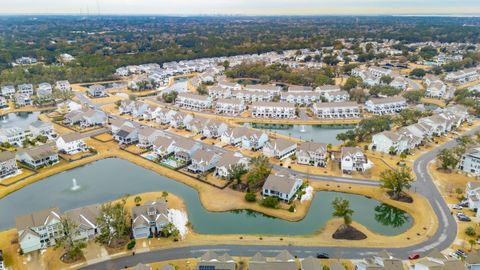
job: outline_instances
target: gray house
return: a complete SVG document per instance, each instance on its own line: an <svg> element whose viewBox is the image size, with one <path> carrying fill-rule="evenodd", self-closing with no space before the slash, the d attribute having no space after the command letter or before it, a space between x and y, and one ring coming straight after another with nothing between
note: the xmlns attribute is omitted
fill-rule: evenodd
<svg viewBox="0 0 480 270"><path fill-rule="evenodd" d="M147 201L144 205L132 207L132 232L135 239L147 238L149 237L158 235L161 229L169 223L168 216L168 211L165 199L155 201Z"/></svg>

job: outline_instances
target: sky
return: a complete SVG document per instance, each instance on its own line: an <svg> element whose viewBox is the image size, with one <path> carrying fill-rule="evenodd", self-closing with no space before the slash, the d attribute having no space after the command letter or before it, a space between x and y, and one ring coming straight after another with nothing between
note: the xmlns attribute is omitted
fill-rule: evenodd
<svg viewBox="0 0 480 270"><path fill-rule="evenodd" d="M480 15L480 0L0 0L0 14L77 14L88 15L108 14L131 15L151 14L160 15L346 15L350 14L363 15L396 14L431 15L443 14L456 15L469 14Z"/></svg>

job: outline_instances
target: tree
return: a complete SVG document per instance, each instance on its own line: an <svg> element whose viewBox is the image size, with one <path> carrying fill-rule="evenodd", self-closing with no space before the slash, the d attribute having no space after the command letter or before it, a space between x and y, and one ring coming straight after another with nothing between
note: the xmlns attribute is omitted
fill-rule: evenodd
<svg viewBox="0 0 480 270"><path fill-rule="evenodd" d="M64 257L65 261L70 262L78 260L84 255L82 249L86 248L86 243L82 240L75 240L78 234L78 226L71 220L67 217L62 217L61 220L62 233L60 237L56 239L55 248L63 248L65 252Z"/></svg>
<svg viewBox="0 0 480 270"><path fill-rule="evenodd" d="M408 101L406 102L416 104L425 96L425 92L423 91L417 90L413 90L411 91L406 91L403 95L403 97Z"/></svg>
<svg viewBox="0 0 480 270"><path fill-rule="evenodd" d="M97 218L98 227L101 229L96 239L96 241L104 245L110 246L114 246L119 243L128 238L129 230L128 222L129 218L128 214L125 209L125 201L124 198L121 202L113 203L110 202L102 205Z"/></svg>
<svg viewBox="0 0 480 270"><path fill-rule="evenodd" d="M475 229L471 226L467 227L465 230L465 234L468 236L475 236L476 234Z"/></svg>
<svg viewBox="0 0 480 270"><path fill-rule="evenodd" d="M256 200L256 194L254 193L249 193L251 192L245 194L245 200L248 202L255 202Z"/></svg>
<svg viewBox="0 0 480 270"><path fill-rule="evenodd" d="M205 84L203 84L203 83L199 85L196 90L198 94L203 95L208 95L208 90Z"/></svg>
<svg viewBox="0 0 480 270"><path fill-rule="evenodd" d="M353 77L349 77L346 81L342 88L347 91L351 91L350 90L357 87L358 85L358 84L357 80Z"/></svg>
<svg viewBox="0 0 480 270"><path fill-rule="evenodd" d="M263 183L270 173L272 168L268 158L264 155L260 155L260 156L252 158L250 162L250 169L246 176L247 182L250 188L255 188L259 186Z"/></svg>
<svg viewBox="0 0 480 270"><path fill-rule="evenodd" d="M391 195L392 199L398 200L402 194L404 189L410 188L412 181L413 183L413 178L411 174L411 169L408 167L401 167L397 169L389 169L380 173L381 187L390 190L392 194Z"/></svg>
<svg viewBox="0 0 480 270"><path fill-rule="evenodd" d="M426 71L424 69L418 68L413 69L410 73L410 77L411 76L419 78L423 78L426 74Z"/></svg>
<svg viewBox="0 0 480 270"><path fill-rule="evenodd" d="M161 234L165 237L169 237L171 236L175 238L177 238L179 235L179 231L172 223L168 223L168 224L164 226L161 230Z"/></svg>
<svg viewBox="0 0 480 270"><path fill-rule="evenodd" d="M278 198L274 197L267 197L263 199L261 203L264 206L270 208L277 208L280 202Z"/></svg>
<svg viewBox="0 0 480 270"><path fill-rule="evenodd" d="M143 199L139 196L136 196L134 199L135 204L138 206L139 206L142 200Z"/></svg>
<svg viewBox="0 0 480 270"><path fill-rule="evenodd" d="M178 95L178 92L174 91L172 91L168 93L163 93L162 97L165 102L168 103L173 103L176 99Z"/></svg>
<svg viewBox="0 0 480 270"><path fill-rule="evenodd" d="M386 85L390 84L393 80L393 78L392 77L388 75L385 75L380 78L380 82Z"/></svg>
<svg viewBox="0 0 480 270"><path fill-rule="evenodd" d="M162 194L162 198L164 198L164 199L168 197L169 193L165 191L163 191Z"/></svg>
<svg viewBox="0 0 480 270"><path fill-rule="evenodd" d="M382 204L375 207L375 220L380 223L386 226L392 226L395 228L400 227L405 224L408 220L408 215L402 210L391 206L387 204Z"/></svg>
<svg viewBox="0 0 480 270"><path fill-rule="evenodd" d="M475 239L469 239L468 241L470 245L470 251L472 251L474 246L478 243L477 242Z"/></svg>
<svg viewBox="0 0 480 270"><path fill-rule="evenodd" d="M243 164L236 164L232 166L228 170L228 179L229 181L233 181L236 180L238 185L241 181L242 176L248 172L248 171L245 165Z"/></svg>
<svg viewBox="0 0 480 270"><path fill-rule="evenodd" d="M444 149L437 155L437 159L441 162L441 168L444 170L452 169L456 167L459 161L459 158L455 155L451 149Z"/></svg>
<svg viewBox="0 0 480 270"><path fill-rule="evenodd" d="M336 197L332 202L332 206L334 210L333 214L331 214L335 217L343 218L344 223L343 225L347 227L351 225L352 221L352 216L354 212L350 207L349 205L349 201L340 197Z"/></svg>

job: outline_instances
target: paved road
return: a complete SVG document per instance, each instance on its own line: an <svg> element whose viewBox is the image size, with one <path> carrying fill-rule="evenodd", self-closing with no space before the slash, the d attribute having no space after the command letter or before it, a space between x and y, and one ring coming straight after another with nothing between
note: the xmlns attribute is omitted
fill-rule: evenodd
<svg viewBox="0 0 480 270"><path fill-rule="evenodd" d="M343 258L362 258L370 256L379 251L379 249L373 248L348 248L326 247L282 246L256 245L213 245L211 246L200 246L177 248L162 250L150 251L143 253L138 253L134 256L130 256L122 257L89 265L83 269L118 269L127 266L132 266L141 262L146 263L168 260L185 258L198 257L208 250L213 250L221 252L227 252L234 256L251 256L260 251L268 256L273 256L281 250L286 249L298 257L305 257L316 254L318 252L328 252L332 257ZM417 177L417 180L412 188L427 198L434 210L439 220L439 230L427 241L410 247L389 249L398 258L406 259L409 254L416 252L423 254L427 253L433 249L443 250L449 247L454 240L456 236L457 227L456 222L444 200L433 182L431 177L427 172L427 166L430 161L434 159L438 152L445 148L450 148L456 145L457 141L453 140L434 149L418 158L414 163L414 171ZM317 176L308 175L310 178L316 180L325 180L343 183L349 181L356 183L374 185L378 183L358 179L339 177ZM472 134L480 129L480 127L472 130L466 134Z"/></svg>

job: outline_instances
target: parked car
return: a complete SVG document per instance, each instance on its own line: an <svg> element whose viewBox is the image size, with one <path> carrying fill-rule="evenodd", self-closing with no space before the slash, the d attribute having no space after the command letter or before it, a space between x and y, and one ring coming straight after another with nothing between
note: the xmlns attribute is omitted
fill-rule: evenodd
<svg viewBox="0 0 480 270"><path fill-rule="evenodd" d="M330 258L328 254L326 253L317 253L317 256L315 256L319 259L328 259Z"/></svg>
<svg viewBox="0 0 480 270"><path fill-rule="evenodd" d="M459 212L461 213L458 213L456 214L457 218L459 221L463 221L466 222L471 221L471 219L463 213Z"/></svg>
<svg viewBox="0 0 480 270"><path fill-rule="evenodd" d="M453 204L452 209L458 210L462 210L463 208L461 205L457 204L455 205L454 206Z"/></svg>
<svg viewBox="0 0 480 270"><path fill-rule="evenodd" d="M408 258L410 260L415 260L420 258L420 254L416 253L409 255Z"/></svg>

